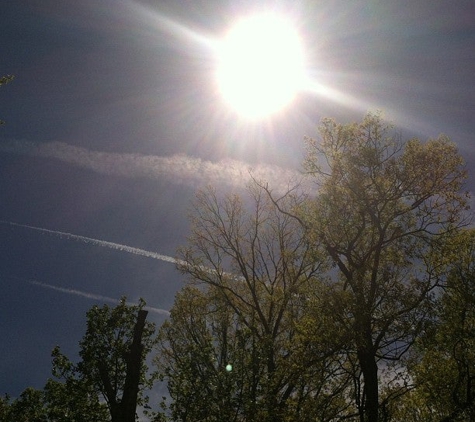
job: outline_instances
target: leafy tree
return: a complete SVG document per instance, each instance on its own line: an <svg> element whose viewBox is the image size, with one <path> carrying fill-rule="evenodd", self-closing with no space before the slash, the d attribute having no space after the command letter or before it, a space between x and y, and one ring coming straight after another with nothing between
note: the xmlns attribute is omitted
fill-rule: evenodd
<svg viewBox="0 0 475 422"><path fill-rule="evenodd" d="M242 421L246 420L281 421L330 420L348 404L337 396L347 387L348 377L334 351L342 341L337 331L329 332L321 320L315 320L308 310L311 306L314 313L323 306L318 300L317 290L325 287L319 278L325 266L315 250L307 241L299 223L274 205L263 188L254 183L249 189L249 198L230 195L220 199L212 188L198 193L192 220L193 228L188 247L181 249L179 269L190 277L191 285L178 295L170 317L161 330L162 346L157 360L167 381L172 399L171 416L175 421ZM290 196L279 203L279 207L294 207L299 198Z"/></svg>
<svg viewBox="0 0 475 422"><path fill-rule="evenodd" d="M10 405L10 396L7 394L3 395L5 396L0 396L0 421L3 422L8 422L10 419L11 406Z"/></svg>
<svg viewBox="0 0 475 422"><path fill-rule="evenodd" d="M58 347L53 350L53 371L55 376L66 381L66 391L71 387L79 395L70 397L74 403L81 403L87 406L97 408L98 415L102 415L102 409L96 398L101 397L107 405L112 422L135 422L136 406L146 404L148 399L144 394L144 390L151 387L156 378L154 374L149 374L145 359L156 344L155 328L154 324L146 321L145 302L141 300L139 305L127 305L124 297L117 306L111 309L107 304L101 308L94 306L87 314L87 328L86 333L80 343L80 363L74 364L60 352ZM49 383L46 390L54 399L62 396L63 385Z"/></svg>
<svg viewBox="0 0 475 422"><path fill-rule="evenodd" d="M338 319L345 322L346 331L352 340L352 348L348 350L349 358L357 363L355 376L361 376L361 389L355 388L355 399L361 421L375 422L379 420L380 404L380 367L388 363L399 361L414 342L428 311L428 297L438 283L427 257L431 251L460 225L466 208L466 195L459 192L466 176L462 160L454 144L445 136L422 143L416 138L404 143L383 120L379 114L368 114L361 123L342 125L331 119L324 119L319 129L320 139L306 139L307 155L304 164L305 171L314 178L318 188L316 195L300 206L300 212L294 215L306 230L308 238L318 246L322 246L336 267L333 288L343 294L344 302L329 301L328 306L333 308Z"/></svg>
<svg viewBox="0 0 475 422"><path fill-rule="evenodd" d="M267 185L256 183L250 187L250 202L232 194L220 200L212 188L198 194L189 246L180 251L179 269L190 276L191 283L202 284L202 290L188 289L177 300L170 320L162 330L162 367L176 402L172 407L172 419L181 421L205 417L210 421L220 419L212 405L217 402L230 420L327 420L338 419L368 421L389 420L396 401L406 394L407 402L421 403L416 390L412 391L406 367L408 354L419 335L429 329L434 295L440 283L445 263L434 257L450 245L453 237L464 223L467 195L461 191L466 175L462 160L454 144L445 136L423 143L416 139L404 142L378 114L368 114L361 123L341 125L328 118L321 123L319 140L307 139L306 173L316 182L317 190L300 197L292 189L281 197L275 197ZM231 356L245 369L246 378L236 371L230 376L219 370ZM204 392L192 401L191 392Z"/></svg>
<svg viewBox="0 0 475 422"><path fill-rule="evenodd" d="M51 379L47 381L43 390L44 402L49 421L60 422L102 422L110 420L110 416L106 404L102 402L92 387L85 382L77 379L68 379L64 383Z"/></svg>
<svg viewBox="0 0 475 422"><path fill-rule="evenodd" d="M48 422L47 413L44 404L42 391L29 387L22 392L19 398L18 398L11 403L9 412L6 421L11 422Z"/></svg>
<svg viewBox="0 0 475 422"><path fill-rule="evenodd" d="M463 230L437 258L447 265L441 275L444 279L443 291L437 299L437 309L432 324L418 342L415 367L411 371L416 383L416 389L413 394L421 404L421 408L426 409L426 420L439 422L458 421L475 421L475 230Z"/></svg>
<svg viewBox="0 0 475 422"><path fill-rule="evenodd" d="M12 75L8 75L0 77L0 86L1 86L10 82L14 79L14 76ZM0 125L3 125L5 122L2 120L0 120Z"/></svg>
<svg viewBox="0 0 475 422"><path fill-rule="evenodd" d="M208 295L195 288L187 287L177 295L170 319L163 324L160 331L163 342L162 348L157 356L157 362L168 382L168 389L173 402L170 406L172 419L180 421L210 421L220 419L234 421L242 406L252 403L242 401L238 404L239 398L234 392L245 387L241 381L234 376L244 362L237 359L235 345L227 341L224 344L218 340L228 339L237 328L232 325L228 307L211 302Z"/></svg>
<svg viewBox="0 0 475 422"><path fill-rule="evenodd" d="M99 402L97 395L85 394L83 388L77 391L77 385L71 385L71 383L61 383L53 380L49 380L43 390L37 390L30 387L26 388L17 399L11 401L8 396L0 399L0 421L3 422L54 422L103 422L111 419L110 418L105 404Z"/></svg>
<svg viewBox="0 0 475 422"><path fill-rule="evenodd" d="M8 422L10 419L10 413L11 409L10 402L10 397L7 395L3 395L5 396L0 396L0 421L3 422Z"/></svg>
<svg viewBox="0 0 475 422"><path fill-rule="evenodd" d="M49 378L43 390L28 388L16 399L11 401L8 396L0 400L0 421L5 422L87 422L102 422L106 421L135 422L135 413L137 404L145 404L147 400L143 393L145 389L151 387L156 376L148 374L145 358L156 343L154 324L146 322L145 302L141 301L138 306L129 306L123 297L118 306L112 309L105 305L101 308L94 306L87 314L87 331L80 344L80 355L82 359L78 364L74 364L61 353L58 346L53 351L53 375L62 381Z"/></svg>

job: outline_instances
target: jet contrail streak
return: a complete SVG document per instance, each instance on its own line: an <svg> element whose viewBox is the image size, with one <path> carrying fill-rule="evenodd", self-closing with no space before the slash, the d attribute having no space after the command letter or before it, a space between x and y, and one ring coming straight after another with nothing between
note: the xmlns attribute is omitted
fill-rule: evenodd
<svg viewBox="0 0 475 422"><path fill-rule="evenodd" d="M177 259L170 256L159 254L155 252L145 250L125 245L93 238L77 235L70 233L52 230L3 220L0 220L0 224L1 224L24 228L50 234L72 240L81 241L85 243L117 250L154 259L179 265L187 268L190 264L183 260ZM210 274L217 274L216 270L202 265L201 264L198 268ZM227 272L221 274L225 274L235 279L239 279L240 277Z"/></svg>
<svg viewBox="0 0 475 422"><path fill-rule="evenodd" d="M102 301L117 304L119 303L119 300L106 296L96 294L73 289L56 286L34 280L28 279L28 280L13 276L7 276L13 278L20 280L25 281L30 284L33 285L64 293L78 296L90 299ZM147 306L145 306L144 309L161 315L169 316L170 312L164 309ZM128 305L138 305L135 303L131 302L127 302Z"/></svg>
<svg viewBox="0 0 475 422"><path fill-rule="evenodd" d="M88 237L77 235L70 233L46 229L33 226L0 220L0 224L3 224L12 226L25 228L62 237L69 239L91 244L134 254L159 260L175 264L186 264L182 261L166 255L159 254L155 252L145 250L129 246L116 243Z"/></svg>

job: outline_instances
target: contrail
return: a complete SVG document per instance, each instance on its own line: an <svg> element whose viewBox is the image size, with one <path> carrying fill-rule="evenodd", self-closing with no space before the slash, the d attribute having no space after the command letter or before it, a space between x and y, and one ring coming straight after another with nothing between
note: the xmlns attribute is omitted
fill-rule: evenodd
<svg viewBox="0 0 475 422"><path fill-rule="evenodd" d="M50 234L72 240L81 241L85 243L130 253L179 265L183 267L188 267L190 264L183 260L177 259L170 256L164 255L154 252L121 244L83 236L77 235L71 233L52 230L3 220L0 220L0 224L1 224L24 228ZM216 270L205 266L198 266L202 270L212 274L216 274ZM229 276L236 278L236 276L226 272Z"/></svg>
<svg viewBox="0 0 475 422"><path fill-rule="evenodd" d="M49 289L72 295L74 295L90 299L102 301L117 304L119 303L119 300L106 296L95 294L74 289L67 288L56 286L49 284L30 279L24 279L19 277L13 276L8 276L8 277L24 281L30 284ZM159 308L149 306L145 306L144 309L161 315L169 316L170 312L167 310ZM137 305L136 303L132 302L127 302L128 305Z"/></svg>
<svg viewBox="0 0 475 422"><path fill-rule="evenodd" d="M10 226L26 228L28 229L50 234L61 237L86 243L126 252L171 263L185 265L184 261L176 259L170 256L159 254L158 253L116 243L88 237L77 235L70 233L46 229L33 226L0 220L0 224L10 225Z"/></svg>
<svg viewBox="0 0 475 422"><path fill-rule="evenodd" d="M273 165L259 164L251 165L241 161L229 159L213 162L181 154L169 156L156 156L136 154L124 154L96 151L59 142L36 143L28 141L8 140L3 140L0 144L0 152L19 154L55 159L75 166L88 169L101 174L130 178L144 178L154 180L166 180L172 183L196 188L211 185L244 188L251 182L252 178L269 182L277 192L284 193L288 191L290 182L302 180L302 175L298 172Z"/></svg>

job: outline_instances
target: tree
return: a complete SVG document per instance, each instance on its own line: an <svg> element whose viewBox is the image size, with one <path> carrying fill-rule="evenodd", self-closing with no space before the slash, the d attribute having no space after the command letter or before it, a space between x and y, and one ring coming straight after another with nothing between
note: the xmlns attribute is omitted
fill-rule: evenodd
<svg viewBox="0 0 475 422"><path fill-rule="evenodd" d="M0 86L1 86L10 82L14 79L14 76L12 75L8 75L0 77ZM0 120L0 125L3 125L5 122L2 120Z"/></svg>
<svg viewBox="0 0 475 422"><path fill-rule="evenodd" d="M348 351L354 358L361 373L361 391L355 397L361 421L377 422L380 413L379 374L381 365L399 361L409 349L420 330L428 309L428 298L438 282L426 256L461 225L466 204L466 195L460 192L466 173L455 145L445 135L422 144L417 138L404 143L383 120L379 114L368 114L361 123L342 125L331 119L324 119L319 129L320 139L306 139L307 151L304 169L315 180L318 189L315 195L300 206L300 212L294 215L306 229L307 237L317 245L323 247L335 266L334 289L346 293L346 302L335 310L346 323L346 331L352 338L352 349Z"/></svg>
<svg viewBox="0 0 475 422"><path fill-rule="evenodd" d="M475 230L463 230L436 259L446 263L441 273L443 290L436 299L436 311L431 325L417 343L417 352L414 367L411 367L411 375L415 378L416 389L413 395L417 397L429 416L426 420L437 422L460 421L475 421Z"/></svg>
<svg viewBox="0 0 475 422"><path fill-rule="evenodd" d="M160 330L162 346L156 360L168 382L168 390L173 401L170 406L172 420L181 421L214 421L220 419L230 421L234 421L239 413L246 412L244 408L254 402L241 400L235 392L245 388L242 381L247 374L240 370L244 367L243 361L237 356L236 338L232 333L239 329L232 324L229 309L220 299L217 303L210 299L209 292L203 292L198 289L188 286L178 293L169 320L164 323ZM236 379L236 371L241 375Z"/></svg>
<svg viewBox="0 0 475 422"><path fill-rule="evenodd" d="M29 387L24 390L19 397L11 403L6 421L11 422L48 422L47 413L44 404L42 391Z"/></svg>
<svg viewBox="0 0 475 422"><path fill-rule="evenodd" d="M60 422L102 422L110 420L109 412L106 405L95 392L91 385L82 380L69 378L64 382L51 379L48 380L43 390L43 401L49 421Z"/></svg>
<svg viewBox="0 0 475 422"><path fill-rule="evenodd" d="M94 306L87 314L87 331L80 344L80 355L82 359L78 364L74 364L61 353L58 346L53 351L53 374L58 380L49 378L43 390L37 390L29 387L16 399L11 401L8 396L0 400L0 422L23 422L102 422L106 421L135 422L137 404L144 404L147 400L143 393L145 388L152 386L155 376L148 374L145 358L156 343L155 325L146 322L145 302L140 301L139 305L130 306L123 297L118 306L112 309L105 305L101 308Z"/></svg>
<svg viewBox="0 0 475 422"><path fill-rule="evenodd" d="M0 421L3 422L9 422L10 418L11 407L10 404L10 397L7 395L3 395L5 396L0 396Z"/></svg>
<svg viewBox="0 0 475 422"><path fill-rule="evenodd" d="M169 387L170 394L174 402L171 407L172 419L178 421L283 421L330 420L347 405L341 393L348 385L348 377L334 351L339 349L341 340L337 331L328 332L322 321L313 319L309 308L323 307L316 292L325 285L319 279L325 267L317 252L307 241L302 228L295 219L278 209L258 183L249 187L249 198L230 194L221 199L212 188L198 193L192 223L193 227L188 246L179 251L179 269L188 276L191 285L178 295L169 320L161 328L162 345L158 360ZM281 208L294 207L300 198L290 196L279 203Z"/></svg>
<svg viewBox="0 0 475 422"><path fill-rule="evenodd" d="M88 397L92 397L94 405L99 395L105 401L109 410L112 422L135 422L136 406L147 403L147 399L144 395L144 389L152 387L155 378L154 374L149 374L145 358L156 344L155 328L154 324L146 321L147 311L144 310L145 302L141 300L139 305L127 305L124 297L117 306L112 309L106 305L101 308L96 306L87 312L87 331L80 343L80 353L81 361L77 364L71 363L60 351L58 347L53 350L53 371L57 377L66 381L66 387L71 386L80 396L74 399L86 401ZM47 391L51 392L62 387L56 384L50 384Z"/></svg>
<svg viewBox="0 0 475 422"><path fill-rule="evenodd" d="M186 400L202 381L193 377L197 374L216 374L215 356L228 355L239 345L245 356L259 356L256 373L252 365L246 367L246 374L253 374L258 394L245 396L259 404L259 412L234 416L235 420L292 420L296 408L301 421L306 417L323 420L321 407L308 407L307 397L319 398L338 392L340 401L332 418L368 422L390 419L394 402L410 391L406 365L408 354L417 338L431 324L433 298L440 283L444 263L433 258L448 246L464 223L467 195L461 191L466 175L462 160L454 144L445 136L423 143L415 138L404 143L379 114L368 114L361 123L342 125L325 118L320 128L321 140L306 139L307 153L303 168L318 189L299 196L294 188L277 198L266 184L257 182L250 187L250 202L230 194L221 201L212 189L198 194L189 245L180 251L178 267L204 290L187 290L187 299L178 301L164 332L169 378L187 413L194 404ZM236 410L250 381L235 382L218 392L231 391L231 405ZM337 383L314 382L320 369L320 381L333 372ZM303 357L314 378L300 365ZM188 302L200 304L189 309L184 305ZM174 420L187 420L181 412ZM215 385L225 385L219 376ZM244 343L237 342L245 331ZM417 402L417 397L411 393L409 397Z"/></svg>
<svg viewBox="0 0 475 422"><path fill-rule="evenodd" d="M8 396L0 399L0 422L7 422L103 422L109 420L109 415L104 403L100 403L97 395L89 394L85 394L84 388L78 389L78 384L74 385L70 383L63 383L49 379L43 390L39 390L29 387L24 390L19 397L12 401Z"/></svg>

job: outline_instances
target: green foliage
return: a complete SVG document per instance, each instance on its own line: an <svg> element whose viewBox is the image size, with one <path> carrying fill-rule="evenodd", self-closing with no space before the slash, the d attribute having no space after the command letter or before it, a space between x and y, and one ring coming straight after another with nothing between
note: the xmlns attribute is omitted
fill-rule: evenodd
<svg viewBox="0 0 475 422"><path fill-rule="evenodd" d="M154 325L144 321L138 372L138 404L147 405L146 391L158 377L167 382L170 397L161 402L162 412L150 413L154 421L202 422L240 421L285 422L335 421L384 422L441 422L475 420L475 230L464 230L468 196L461 191L466 175L463 162L454 144L445 136L423 143L415 138L404 143L379 113L367 115L362 122L342 126L331 119L323 119L319 139L306 139L307 155L303 166L310 179L316 182L318 190L297 195L298 189L290 189L284 196L276 198L267 186L254 180L246 196L228 195L221 197L211 188L199 192L195 201L191 235L187 246L178 251L178 269L188 276L188 283L177 295L170 317L155 336ZM117 308L95 307L87 313L87 330L80 344L80 363L74 364L56 348L53 352L53 372L57 380L49 380L43 391L28 389L17 399L0 398L0 421L122 421L121 408L130 381L132 348L137 351L134 336L145 302L130 307L123 298ZM151 373L144 358L158 345L158 352L153 361L159 371Z"/></svg>
<svg viewBox="0 0 475 422"><path fill-rule="evenodd" d="M182 249L180 269L190 276L190 285L178 294L170 318L160 329L162 345L157 358L160 369L168 385L173 402L170 406L172 420L181 421L189 420L216 421L224 420L303 421L318 417L320 421L330 420L348 405L336 394L348 387L349 378L340 358L331 352L342 340L337 331L315 319L310 309L324 306L315 291L326 288L319 278L325 267L316 250L306 241L303 229L296 219L280 210L294 208L300 200L295 197L282 198L278 207L271 199L264 188L255 182L249 189L249 197L242 198L232 194L219 199L213 189L198 193L190 247ZM232 371L225 370L228 364L232 365Z"/></svg>
<svg viewBox="0 0 475 422"><path fill-rule="evenodd" d="M433 292L439 284L445 260L434 258L448 247L453 235L464 222L467 197L461 190L466 173L455 145L445 136L423 143L416 139L404 143L378 113L367 115L361 123L342 125L325 118L320 127L320 139L306 139L307 153L303 168L319 189L298 197L293 189L277 199L266 186L256 182L249 189L249 199L230 194L221 200L212 189L198 193L188 247L181 249L179 269L190 277L190 286L178 296L170 320L161 329L160 370L168 382L173 402L170 407L172 420L222 420L270 420L275 421L344 419L374 422L389 419L404 396L415 403L419 401L406 369L408 352L419 335L430 328ZM224 371L228 362L233 365L232 372Z"/></svg>
<svg viewBox="0 0 475 422"><path fill-rule="evenodd" d="M12 75L5 75L7 76L0 77L0 86L1 86L10 82L14 79L14 76Z"/></svg>
<svg viewBox="0 0 475 422"><path fill-rule="evenodd" d="M51 380L49 380L43 390L37 390L30 387L26 389L21 393L20 397L12 401L7 397L0 400L0 422L6 422L103 422L109 420L108 411L104 404L100 403L97 396L85 391L70 383L66 384Z"/></svg>
<svg viewBox="0 0 475 422"><path fill-rule="evenodd" d="M169 320L160 329L162 346L157 357L157 363L163 376L167 381L172 402L169 406L171 419L175 421L195 420L206 421L237 420L292 421L318 420L323 421L329 420L346 407L341 394L347 386L347 378L335 358L325 356L316 340L308 343L308 337L303 334L310 319L301 324L302 333L296 327L288 331L287 341L280 343L276 340L271 345L244 323L226 303L216 288L212 286L203 290L188 285L177 297ZM313 333L317 331L312 323Z"/></svg>
<svg viewBox="0 0 475 422"><path fill-rule="evenodd" d="M336 416L371 421L388 420L395 403L405 394L414 401L404 359L419 334L429 329L432 313L432 293L440 281L442 261L433 258L452 240L452 235L463 223L468 196L461 191L466 175L462 160L454 144L445 136L423 143L415 138L404 143L379 114L368 114L361 123L342 125L325 118L319 128L320 140L306 139L307 155L303 167L318 187L317 192L299 197L290 192L277 199L267 187L256 182L249 189L249 199L231 195L220 200L212 189L198 193L189 245L180 251L180 270L189 276L192 284L204 284L203 290L187 289L178 297L170 320L162 329L162 371L168 381L173 402L171 406L173 420L219 420L219 409L230 420L304 420L308 419L330 420ZM231 373L223 371L231 356L234 361ZM382 379L380 367L386 368ZM242 373L233 368L245 368Z"/></svg>
<svg viewBox="0 0 475 422"><path fill-rule="evenodd" d="M10 397L7 395L3 396L0 396L0 422L6 422L10 421L10 411L11 413Z"/></svg>
<svg viewBox="0 0 475 422"><path fill-rule="evenodd" d="M121 402L126 399L124 393L127 389L127 381L130 377L130 363L129 358L139 311L145 306L145 302L141 300L139 305L127 305L126 298L122 298L119 304L114 309L106 305L102 307L95 306L87 312L87 330L80 344L80 363L74 364L60 352L58 347L53 350L53 374L58 378L66 380L66 389L71 388L78 393L78 397L74 397L75 400L85 400L89 406L96 407L102 412L102 406L98 406L98 397L105 401L110 411L113 420L121 408ZM143 394L145 390L151 388L157 376L148 370L145 357L150 353L156 344L155 325L149 322L145 322L141 341L142 347L142 359L140 363L140 375L137 405L145 405L148 401L148 397ZM48 390L63 388L59 385L51 383Z"/></svg>
<svg viewBox="0 0 475 422"><path fill-rule="evenodd" d="M23 391L18 399L14 400L11 405L10 416L10 421L21 422L47 422L48 420L46 410L44 406L43 394L41 390L36 390L30 387Z"/></svg>
<svg viewBox="0 0 475 422"><path fill-rule="evenodd" d="M61 382L50 379L46 384L43 390L44 398L49 421L62 422L102 422L110 420L109 412L105 403L101 401L91 386L86 383L79 380L71 379Z"/></svg>
<svg viewBox="0 0 475 422"><path fill-rule="evenodd" d="M8 75L0 77L0 86L1 86L10 82L14 79L14 76L12 75ZM0 120L0 125L2 125L6 123L2 120Z"/></svg>
<svg viewBox="0 0 475 422"><path fill-rule="evenodd" d="M170 405L172 421L198 420L254 420L273 421L346 419L373 422L415 416L429 417L428 407L412 414L405 405L397 409L397 403L424 403L407 372L408 354L420 334L429 332L433 319L433 295L447 269L447 252L455 234L464 223L467 195L461 191L466 175L463 163L455 145L445 136L423 143L416 139L405 142L378 113L367 115L361 123L341 125L330 119L324 119L319 129L320 139L306 139L307 151L304 169L317 186L317 191L298 197L293 190L277 199L266 186L256 182L249 188L250 198L229 195L220 200L212 189L198 193L188 247L181 249L179 269L188 276L191 284L202 285L200 290L188 287L178 296L170 320L161 329L162 348L159 363L174 402ZM427 361L446 362L441 373L459 386L471 377L460 378L460 367L468 368L473 362L456 360L444 348L440 356L436 350L426 354ZM429 374L441 380L430 368L424 376L431 386ZM473 347L464 336L463 347ZM233 371L225 372L227 363L232 363ZM439 343L451 344L448 339L438 339Z"/></svg>
<svg viewBox="0 0 475 422"><path fill-rule="evenodd" d="M394 363L404 357L422 328L429 309L430 294L437 283L432 262L427 259L463 221L463 213L467 205L467 196L460 191L466 176L462 160L454 144L445 135L422 144L417 138L404 143L383 120L380 114L368 114L361 123L341 125L330 119L324 119L320 129L320 139L307 139L307 156L303 167L316 181L319 187L317 195L302 207L299 217L306 228L309 238L319 247L323 247L338 270L338 279L334 278L334 288L347 293L345 305L335 309L347 323L348 333L352 335L353 352L359 367L362 388L355 399L362 415L370 421L378 421L379 395L378 362L382 360Z"/></svg>
<svg viewBox="0 0 475 422"><path fill-rule="evenodd" d="M135 404L144 405L149 399L143 394L147 388L151 388L157 376L149 372L145 362L146 357L157 343L154 324L145 321L146 313L141 313L145 303L142 299L138 305L127 305L125 296L115 308L95 306L87 312L87 330L80 344L80 362L75 364L62 354L58 346L52 351L53 365L53 374L56 379L49 379L42 391L28 388L16 399L12 401L7 397L0 399L0 422L94 422L135 420ZM135 345L140 346L138 358L139 370L138 399L135 403L135 391L130 394L131 368L131 357ZM123 403L126 399L128 391L132 400L132 418L125 418ZM143 331L138 329L139 321L144 322ZM137 341L139 330L141 334L139 345Z"/></svg>
<svg viewBox="0 0 475 422"><path fill-rule="evenodd" d="M217 415L221 415L225 420L232 420L232 388L234 373L228 373L225 368L231 361L235 372L240 364L231 357L233 353L227 346L215 348L212 335L220 337L227 335L234 328L224 324L219 324L219 314L227 309L209 309L206 296L198 290L193 288L186 288L177 295L176 301L170 320L164 323L160 331L161 338L164 343L157 357L157 361L164 375L169 381L169 391L173 401L170 407L173 420L194 420L207 421L216 420Z"/></svg>
<svg viewBox="0 0 475 422"><path fill-rule="evenodd" d="M437 298L437 307L431 326L419 340L417 346L418 353L415 357L415 364L411 369L417 388L413 394L423 405L433 421L462 421L475 419L475 230L462 230L447 246L438 257L445 265L439 272L443 280L443 290Z"/></svg>

